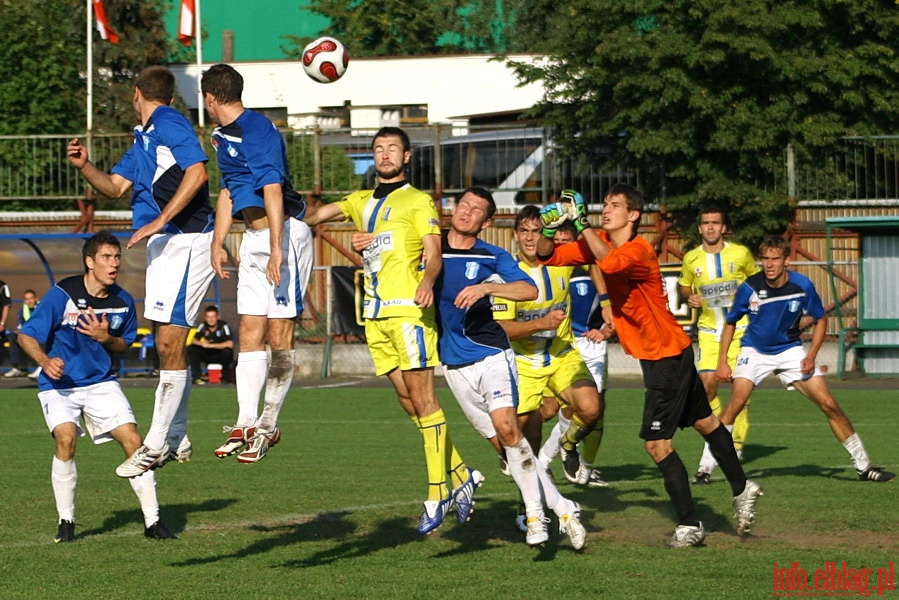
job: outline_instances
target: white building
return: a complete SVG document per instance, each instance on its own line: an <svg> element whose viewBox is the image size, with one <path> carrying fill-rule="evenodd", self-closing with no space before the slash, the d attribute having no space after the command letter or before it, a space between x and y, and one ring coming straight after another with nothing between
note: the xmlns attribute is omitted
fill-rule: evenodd
<svg viewBox="0 0 899 600"><path fill-rule="evenodd" d="M256 62L231 62L245 80L243 100L246 107L265 111L270 118L295 128L319 127L331 128L375 129L388 125L397 126L430 123L450 123L460 128L459 133L464 133L472 117L479 115L515 115L531 107L543 97L543 87L535 84L520 86L511 68L491 55L351 59L346 72L338 82L323 85L309 78L298 61ZM198 103L198 70L196 64L172 65L180 92L189 108L196 110ZM510 55L510 60L532 62L538 58L531 55Z"/></svg>

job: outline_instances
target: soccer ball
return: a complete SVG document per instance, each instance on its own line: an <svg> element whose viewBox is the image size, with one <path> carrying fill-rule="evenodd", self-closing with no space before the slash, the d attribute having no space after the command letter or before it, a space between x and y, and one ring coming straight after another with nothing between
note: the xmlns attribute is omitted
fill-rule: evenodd
<svg viewBox="0 0 899 600"><path fill-rule="evenodd" d="M321 83L330 83L336 81L345 73L348 63L349 55L344 45L336 39L331 37L321 37L309 43L304 49L302 56L302 65L307 75L314 80Z"/></svg>

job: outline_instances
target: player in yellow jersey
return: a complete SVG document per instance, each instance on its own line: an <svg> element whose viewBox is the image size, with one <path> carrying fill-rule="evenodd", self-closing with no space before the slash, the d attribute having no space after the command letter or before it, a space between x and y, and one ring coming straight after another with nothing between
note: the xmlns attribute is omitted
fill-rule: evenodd
<svg viewBox="0 0 899 600"><path fill-rule="evenodd" d="M400 403L422 434L430 489L418 527L419 533L428 533L439 526L450 509L455 505L459 522L467 522L472 508L474 491L483 480L482 473L467 467L450 440L446 420L434 388L433 369L438 363L433 286L442 268L439 216L432 199L426 194L412 187L406 179L405 168L411 157L410 141L406 133L397 127L384 127L375 134L372 145L377 184L375 189L354 192L340 201L324 205L305 219L309 226L331 221L351 220L360 232L354 235L353 246L363 254L365 295L364 302L365 334L377 375L386 375L394 387ZM447 486L448 475L452 485Z"/></svg>
<svg viewBox="0 0 899 600"><path fill-rule="evenodd" d="M536 257L537 242L542 236L543 227L538 206L529 205L524 207L515 218L514 236L519 248L519 265L534 281L539 289L536 301L522 302L497 301L503 305L495 307L494 317L505 330L512 343L520 378L518 412L523 432L535 451L539 451L542 425L539 409L545 388L573 410L571 424L559 440L566 479L576 482L580 465L576 444L589 434L602 419L604 406L592 376L575 346L570 320L569 280L574 267L549 267L539 264Z"/></svg>
<svg viewBox="0 0 899 600"><path fill-rule="evenodd" d="M698 329L699 354L697 369L714 414L720 417L722 409L718 393L718 381L716 375L721 334L725 323L724 315L731 306L736 290L745 279L759 270L749 249L741 245L725 241L724 237L728 230L724 211L716 207L707 207L700 210L698 229L703 243L685 254L678 283L680 292L691 307L699 310ZM749 428L748 405L739 414L732 427L732 434L737 453L741 456ZM709 483L715 463L706 444L698 470L692 482L695 486ZM733 367L740 349L740 341L749 320L744 317L737 325L733 343L728 354L728 362Z"/></svg>

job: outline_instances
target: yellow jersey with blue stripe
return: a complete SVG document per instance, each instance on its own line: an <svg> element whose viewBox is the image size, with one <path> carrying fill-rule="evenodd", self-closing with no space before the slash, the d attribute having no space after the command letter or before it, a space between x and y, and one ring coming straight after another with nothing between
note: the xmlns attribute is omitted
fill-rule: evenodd
<svg viewBox="0 0 899 600"><path fill-rule="evenodd" d="M439 216L433 200L429 195L407 184L382 197L375 197L372 190L357 191L336 203L341 211L361 231L374 234L375 239L363 252L365 298L363 306L363 317L367 319L408 316L417 317L428 311L433 317L433 307L423 310L414 303L416 291L423 278L424 266L427 258L423 253L423 238L427 235L440 235Z"/></svg>
<svg viewBox="0 0 899 600"><path fill-rule="evenodd" d="M746 247L739 244L725 242L721 251L717 253L706 252L701 245L687 252L684 257L678 284L689 288L702 297L702 306L697 325L700 331L720 335L725 322L724 316L731 307L737 289L745 279L759 270L751 253ZM745 328L747 320L743 319L736 325L741 329Z"/></svg>
<svg viewBox="0 0 899 600"><path fill-rule="evenodd" d="M511 341L511 345L518 359L535 368L547 367L553 358L561 356L573 349L574 336L571 329L569 287L569 283L574 267L547 266L543 265L531 267L519 260L519 267L531 278L538 288L538 298L533 301L516 302L498 298L493 300L494 320L528 321L540 318L556 309L563 310L567 315L556 330L540 331L526 338Z"/></svg>

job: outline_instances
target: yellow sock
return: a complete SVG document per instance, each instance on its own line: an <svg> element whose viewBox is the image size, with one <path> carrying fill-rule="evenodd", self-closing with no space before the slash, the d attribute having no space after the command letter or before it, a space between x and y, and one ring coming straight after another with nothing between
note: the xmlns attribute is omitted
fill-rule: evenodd
<svg viewBox="0 0 899 600"><path fill-rule="evenodd" d="M723 411L720 400L720 398L716 395L709 403L713 413L716 417L720 417Z"/></svg>
<svg viewBox="0 0 899 600"><path fill-rule="evenodd" d="M573 414L571 420L571 424L561 438L560 444L567 449L575 448L576 444L587 436L592 428L588 429L588 427L577 414Z"/></svg>
<svg viewBox="0 0 899 600"><path fill-rule="evenodd" d="M595 428L583 439L581 455L587 463L594 464L603 436L604 429L603 418L596 422Z"/></svg>
<svg viewBox="0 0 899 600"><path fill-rule="evenodd" d="M448 432L446 438L447 451L446 456L447 461L446 466L446 473L449 477L451 481L452 489L456 489L462 485L468 478L468 468L452 442Z"/></svg>
<svg viewBox="0 0 899 600"><path fill-rule="evenodd" d="M423 446L428 476L428 501L439 501L448 497L446 482L447 428L444 414L442 410L438 410L433 413L424 417L412 420L416 421L423 438Z"/></svg>
<svg viewBox="0 0 899 600"><path fill-rule="evenodd" d="M742 451L746 440L748 436L749 426L749 405L748 402L734 420L732 435L735 447L737 451Z"/></svg>

